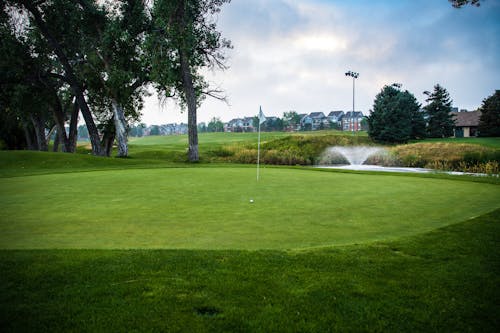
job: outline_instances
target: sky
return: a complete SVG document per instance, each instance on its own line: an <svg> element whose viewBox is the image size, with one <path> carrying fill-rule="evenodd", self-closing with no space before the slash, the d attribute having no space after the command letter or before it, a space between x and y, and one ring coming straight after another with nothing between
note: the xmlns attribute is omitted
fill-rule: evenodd
<svg viewBox="0 0 500 333"><path fill-rule="evenodd" d="M260 105L266 116L282 116L283 112L294 111L298 113L348 111L353 109L353 79L344 75L349 69L360 74L355 83L355 108L367 115L373 107L373 101L385 84L402 83L402 89L412 92L419 102L425 105L424 91L431 91L438 83L447 89L456 108L474 110L481 105L483 99L493 94L496 89L500 89L500 0L482 0L480 7L467 6L455 10L447 0L234 0L224 5L216 20L218 29L224 37L232 41L234 48L226 51L228 69L224 71L204 71L205 77L212 85L224 89L228 104L208 97L198 109L198 122L209 122L214 116L226 122L234 118L257 115ZM154 94L146 99L142 119L147 125L187 122L187 112L182 113L173 101L160 103Z"/></svg>

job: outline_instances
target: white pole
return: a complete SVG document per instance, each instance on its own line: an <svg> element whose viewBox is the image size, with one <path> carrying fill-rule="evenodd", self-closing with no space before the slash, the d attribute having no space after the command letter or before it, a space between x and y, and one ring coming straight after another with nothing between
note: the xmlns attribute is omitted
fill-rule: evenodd
<svg viewBox="0 0 500 333"><path fill-rule="evenodd" d="M258 150L257 167L257 181L259 181L259 175L260 157L260 124L260 114L259 112L259 116L258 135ZM261 112L261 107L260 110Z"/></svg>
<svg viewBox="0 0 500 333"><path fill-rule="evenodd" d="M354 124L355 118L355 78L353 75L353 105L352 122L351 120L353 134L354 136L355 130Z"/></svg>

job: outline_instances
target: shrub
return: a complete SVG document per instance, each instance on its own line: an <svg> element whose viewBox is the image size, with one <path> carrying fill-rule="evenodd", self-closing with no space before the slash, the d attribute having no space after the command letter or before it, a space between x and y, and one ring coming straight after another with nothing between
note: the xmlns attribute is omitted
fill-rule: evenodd
<svg viewBox="0 0 500 333"><path fill-rule="evenodd" d="M241 148L241 149L237 150L232 157L231 161L237 163L252 164L257 162L257 149L253 149Z"/></svg>
<svg viewBox="0 0 500 333"><path fill-rule="evenodd" d="M500 161L500 150L497 150L472 144L459 144L438 142L440 143L420 143L393 147L391 151L402 166L413 167L422 167L440 170L470 172L492 174L498 173L498 165Z"/></svg>

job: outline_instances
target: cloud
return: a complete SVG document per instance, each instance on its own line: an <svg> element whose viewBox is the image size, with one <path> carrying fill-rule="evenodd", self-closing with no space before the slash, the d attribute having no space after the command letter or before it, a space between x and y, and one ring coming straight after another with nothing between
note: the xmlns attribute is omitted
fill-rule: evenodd
<svg viewBox="0 0 500 333"><path fill-rule="evenodd" d="M206 121L216 115L225 121L238 116L255 115L262 104L267 115L282 115L283 111L294 110L304 113L352 108L352 80L343 74L348 70L358 71L360 76L356 83L356 105L366 114L372 106L375 96L385 84L399 82L422 102L422 91L431 89L438 82L448 89L457 107L472 109L478 107L484 98L500 87L500 65L497 58L500 53L500 2L486 1L478 8L469 7L456 10L445 0L414 1L410 0L390 1L266 0L237 0L224 7L219 17L219 29L224 36L232 40L235 48L228 53L230 69L225 72L206 73L207 78L225 89L230 100L231 106L207 99L199 110L199 119Z"/></svg>

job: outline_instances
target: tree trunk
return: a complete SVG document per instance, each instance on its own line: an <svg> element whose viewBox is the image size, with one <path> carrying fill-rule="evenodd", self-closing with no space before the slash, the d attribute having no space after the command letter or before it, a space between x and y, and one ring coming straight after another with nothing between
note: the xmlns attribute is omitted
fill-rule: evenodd
<svg viewBox="0 0 500 333"><path fill-rule="evenodd" d="M29 2L25 2L24 6L33 16L36 24L57 56L65 71L65 76L74 93L87 126L92 147L92 152L94 155L101 156L103 155L100 144L100 140L98 131L93 119L91 112L85 100L81 86L61 46L52 35L45 24L41 14L36 6Z"/></svg>
<svg viewBox="0 0 500 333"><path fill-rule="evenodd" d="M110 131L105 131L103 136L102 143L102 148L105 155L105 156L110 157L112 151L113 145L114 139L115 141L115 136L114 132Z"/></svg>
<svg viewBox="0 0 500 333"><path fill-rule="evenodd" d="M53 152L58 152L59 144L61 140L61 134L59 128L58 130L57 128L56 133L53 146ZM64 145L62 146L64 147ZM64 148L62 149L64 150Z"/></svg>
<svg viewBox="0 0 500 333"><path fill-rule="evenodd" d="M27 145L27 149L30 150L37 150L37 148L34 143L34 136L30 130L30 129L26 123L23 123L23 128Z"/></svg>
<svg viewBox="0 0 500 333"><path fill-rule="evenodd" d="M61 105L61 102L55 91L53 94L53 106L54 118L57 128L57 132L56 139L54 143L54 151L57 151L56 144L62 143L62 152L70 152L69 142L66 134L65 123L65 118L63 109Z"/></svg>
<svg viewBox="0 0 500 333"><path fill-rule="evenodd" d="M191 70L186 53L182 50L180 50L180 54L181 72L184 92L188 110L188 158L190 162L198 162L199 160L198 142L197 123L197 109L196 97Z"/></svg>
<svg viewBox="0 0 500 333"><path fill-rule="evenodd" d="M79 106L76 100L76 98L73 104L73 109L70 120L70 124L68 142L68 152L74 153L76 150L77 139L78 129L78 122Z"/></svg>
<svg viewBox="0 0 500 333"><path fill-rule="evenodd" d="M115 134L117 143L118 153L117 157L127 157L128 153L127 134L126 121L123 109L118 103L115 99L112 99L112 105L114 117L115 130Z"/></svg>
<svg viewBox="0 0 500 333"><path fill-rule="evenodd" d="M48 151L48 147L45 135L45 122L43 118L41 116L37 115L30 115L31 119L35 132L36 146L38 151Z"/></svg>

